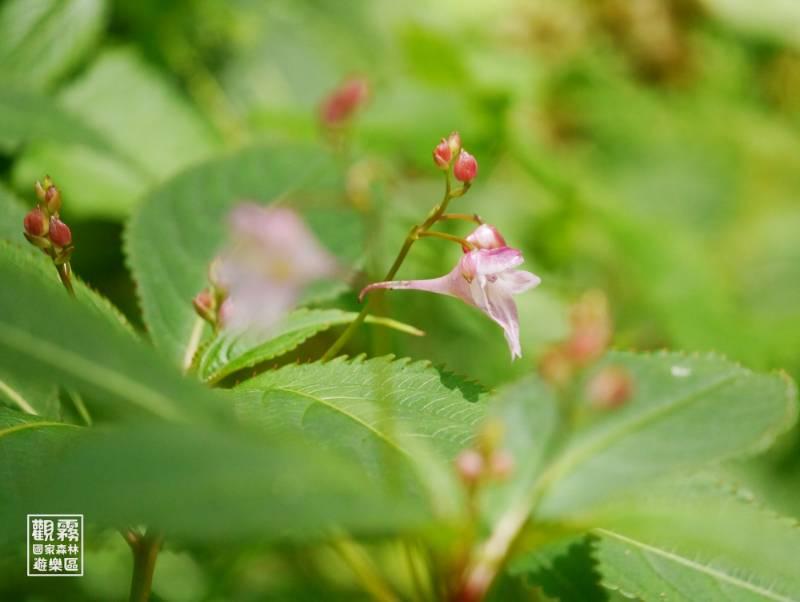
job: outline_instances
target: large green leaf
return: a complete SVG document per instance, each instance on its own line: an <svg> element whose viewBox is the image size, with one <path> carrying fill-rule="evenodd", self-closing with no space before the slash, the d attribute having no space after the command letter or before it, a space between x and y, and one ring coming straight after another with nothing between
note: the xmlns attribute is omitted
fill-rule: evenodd
<svg viewBox="0 0 800 602"><path fill-rule="evenodd" d="M86 53L96 41L104 26L106 7L106 0L9 0L0 7L0 78L8 81L19 82L38 87L47 86L68 72Z"/></svg>
<svg viewBox="0 0 800 602"><path fill-rule="evenodd" d="M382 357L368 360L360 358L351 361L341 358L328 362L286 366L277 370L264 373L243 383L234 390L238 393L237 412L242 420L260 425L268 429L287 425L303 429L312 414L324 408L358 426L362 437L373 437L381 440L388 446L403 453L411 453L403 440L409 437L425 440L445 458L452 458L472 440L477 425L485 413L485 405L480 401L481 391L474 385L465 384L439 372L426 363Z"/></svg>
<svg viewBox="0 0 800 602"><path fill-rule="evenodd" d="M593 529L599 537L595 552L604 585L647 600L665 600L691 602L698 600L765 601L796 601L800 595L800 573L797 569L797 560L800 556L800 530L794 521L780 518L739 497L719 491L707 484L695 491L687 487L658 487L599 512L592 520L603 527Z"/></svg>
<svg viewBox="0 0 800 602"><path fill-rule="evenodd" d="M189 165L209 157L218 147L216 136L197 111L179 95L167 80L130 49L114 49L101 54L91 68L59 95L59 104L100 135L112 152L101 152L90 146L71 146L66 153L64 146L44 137L31 146L15 165L13 177L20 188L45 169L57 180L73 212L117 218L128 214L139 198L149 187ZM125 127L120 127L120 115L125 115ZM86 181L92 181L92 186L86 186Z"/></svg>
<svg viewBox="0 0 800 602"><path fill-rule="evenodd" d="M29 417L0 409L0 466L7 477L0 486L0 537L18 538L24 530L24 513L82 512L90 524L109 527L144 523L171 536L197 541L302 537L330 535L335 529L379 533L419 524L427 517L423 505L413 507L367 482L362 471L307 440L283 433L257 434L249 431L219 430L207 426L143 423L87 429L45 422L31 422Z"/></svg>
<svg viewBox="0 0 800 602"><path fill-rule="evenodd" d="M191 301L197 292L207 285L207 267L226 239L225 218L231 207L239 201L251 199L267 202L291 192L316 192L331 188L336 179L337 170L331 157L309 148L254 148L192 169L176 177L151 193L130 223L127 231L126 250L137 283L145 320L154 343L178 364L181 359L195 320Z"/></svg>
<svg viewBox="0 0 800 602"><path fill-rule="evenodd" d="M793 384L782 376L757 374L716 356L688 356L672 353L644 356L626 353L610 353L597 369L612 363L621 366L631 374L635 392L625 405L576 433L565 448L544 472L538 485L544 496L538 511L539 518L561 517L584 510L593 504L636 487L662 475L693 469L734 457L762 451L794 423L797 413L797 403Z"/></svg>
<svg viewBox="0 0 800 602"><path fill-rule="evenodd" d="M0 282L6 283L0 294L0 365L20 378L63 385L85 392L113 413L141 413L175 419L222 414L223 406L211 392L183 378L159 360L158 356L133 337L104 300L83 287L76 287L77 298L71 298L61 286L51 266L41 265L45 258L21 251L5 242L0 248Z"/></svg>
<svg viewBox="0 0 800 602"><path fill-rule="evenodd" d="M198 375L205 381L216 382L229 375L279 356L292 350L309 338L334 326L352 322L358 315L354 312L347 312L336 309L299 309L288 315L269 335L269 339L264 341L264 336L246 332L221 332L203 349L197 362ZM420 331L392 320L368 316L365 322L381 324L413 334L420 335Z"/></svg>

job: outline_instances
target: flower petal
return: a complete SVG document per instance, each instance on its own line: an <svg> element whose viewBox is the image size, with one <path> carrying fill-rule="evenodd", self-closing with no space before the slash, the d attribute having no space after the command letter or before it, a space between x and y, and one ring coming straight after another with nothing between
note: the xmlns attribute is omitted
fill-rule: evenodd
<svg viewBox="0 0 800 602"><path fill-rule="evenodd" d="M512 294L519 294L536 287L541 283L541 278L530 272L522 270L512 270L498 276L499 283L507 289Z"/></svg>
<svg viewBox="0 0 800 602"><path fill-rule="evenodd" d="M488 315L503 328L505 337L511 352L512 360L522 356L521 351L518 314L516 305L509 291L487 280L483 288L487 299Z"/></svg>
<svg viewBox="0 0 800 602"><path fill-rule="evenodd" d="M493 249L482 249L470 252L466 255L471 255L474 263L476 275L487 275L500 273L514 268L524 262L524 258L519 250L508 247Z"/></svg>
<svg viewBox="0 0 800 602"><path fill-rule="evenodd" d="M453 271L446 275L438 278L418 280L408 280L388 281L373 283L365 287L359 294L359 300L363 300L365 295L377 289L386 289L399 290L403 289L418 290L456 297L474 306L468 284L462 276L458 265Z"/></svg>

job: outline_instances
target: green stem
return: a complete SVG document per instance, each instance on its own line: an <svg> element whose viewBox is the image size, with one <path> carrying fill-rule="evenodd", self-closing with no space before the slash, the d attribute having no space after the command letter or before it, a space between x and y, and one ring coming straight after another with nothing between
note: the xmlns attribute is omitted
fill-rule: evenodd
<svg viewBox="0 0 800 602"><path fill-rule="evenodd" d="M455 213L447 213L449 214L444 214L439 217L439 221L452 220L458 220L472 222L479 225L485 224L481 217L477 214Z"/></svg>
<svg viewBox="0 0 800 602"><path fill-rule="evenodd" d="M335 540L332 545L344 562L348 565L367 592L380 602L398 602L397 597L375 568L364 550L357 544L347 539Z"/></svg>
<svg viewBox="0 0 800 602"><path fill-rule="evenodd" d="M64 286L68 292L71 296L75 297L75 292L71 280L71 268L69 262L64 262L66 263L56 265L56 268L61 281Z"/></svg>
<svg viewBox="0 0 800 602"><path fill-rule="evenodd" d="M464 195L469 188L469 183L465 183L462 188L452 191L449 171L445 171L445 193L441 202L432 209L422 225L416 225L411 228L397 256L389 270L382 280L392 280L401 266L414 243L433 225L444 215L450 201ZM350 339L358 328L364 321L369 311L371 304L369 298L356 318L343 332L325 353L322 357L322 361L327 361L333 358Z"/></svg>
<svg viewBox="0 0 800 602"><path fill-rule="evenodd" d="M423 231L418 234L418 238L427 237L436 238L458 243L464 248L470 250L474 250L474 245L465 239L457 236L446 233L435 231Z"/></svg>
<svg viewBox="0 0 800 602"><path fill-rule="evenodd" d="M163 539L161 533L153 533L149 531L132 543L130 541L134 559L134 563L130 593L129 602L148 602L151 590L156 561Z"/></svg>

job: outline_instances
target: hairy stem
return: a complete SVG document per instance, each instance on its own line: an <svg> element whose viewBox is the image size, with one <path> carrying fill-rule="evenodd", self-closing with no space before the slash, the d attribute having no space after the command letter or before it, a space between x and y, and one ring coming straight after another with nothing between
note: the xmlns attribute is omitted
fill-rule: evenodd
<svg viewBox="0 0 800 602"><path fill-rule="evenodd" d="M159 533L153 533L149 531L136 540L131 546L134 559L134 564L130 591L129 602L145 602L149 600L157 557L164 537Z"/></svg>
<svg viewBox="0 0 800 602"><path fill-rule="evenodd" d="M469 183L465 183L461 188L454 191L451 188L450 172L445 170L445 191L442 201L431 210L424 222L411 228L398 254L382 281L392 280L401 266L414 243L438 221L444 214L450 201L463 195L469 188ZM356 318L343 332L320 359L326 361L334 357L349 340L364 321L369 311L371 303L369 298Z"/></svg>

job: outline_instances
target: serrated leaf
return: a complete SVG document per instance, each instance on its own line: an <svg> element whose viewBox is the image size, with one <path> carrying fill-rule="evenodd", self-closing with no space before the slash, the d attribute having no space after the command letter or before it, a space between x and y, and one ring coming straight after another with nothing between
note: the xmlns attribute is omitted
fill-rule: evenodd
<svg viewBox="0 0 800 602"><path fill-rule="evenodd" d="M413 363L388 357L367 360L359 359L348 361L344 357L328 362L286 366L271 372L266 372L239 385L235 390L237 397L236 410L241 419L270 429L283 425L304 429L308 413L324 407L356 424L363 435L379 438L387 445L403 453L410 453L402 439L408 437L425 440L444 457L450 459L471 441L477 424L485 415L485 404L467 401L456 386L446 386L440 373L424 362Z"/></svg>
<svg viewBox="0 0 800 602"><path fill-rule="evenodd" d="M596 512L592 521L603 526L592 531L599 537L595 552L605 586L648 600L665 600L685 602L720 599L745 602L768 601L795 602L800 594L800 574L797 570L797 559L800 555L800 530L795 522L777 517L752 503L705 484L701 486L682 484L678 486L661 486Z"/></svg>
<svg viewBox="0 0 800 602"><path fill-rule="evenodd" d="M0 525L0 538L24 537L25 513L81 511L91 524L106 527L143 523L176 537L192 541L274 539L328 536L336 529L352 532L386 533L402 527L419 526L426 518L424 506L411 507L368 483L360 470L311 442L284 433L260 434L232 429L222 431L207 426L160 423L140 423L85 429L56 423L32 422L30 417L0 409L0 469L11 478L0 483Z"/></svg>
<svg viewBox="0 0 800 602"><path fill-rule="evenodd" d="M49 85L62 76L78 62L96 41L102 31L105 20L107 6L105 0L7 0L0 9L0 76L3 80L23 83L40 88Z"/></svg>
<svg viewBox="0 0 800 602"><path fill-rule="evenodd" d="M176 177L151 193L129 224L126 234L126 248L128 259L137 283L145 321L154 342L178 365L181 360L195 320L191 300L207 283L207 267L224 242L227 234L225 216L238 201L255 199L266 203L290 192L323 191L337 180L337 169L331 157L309 148L254 148L192 169Z"/></svg>
<svg viewBox="0 0 800 602"><path fill-rule="evenodd" d="M646 356L624 353L610 353L597 369L609 364L621 365L633 378L634 393L622 408L609 412L601 419L575 434L558 458L548 467L540 482L544 495L537 514L541 518L562 517L585 509L593 504L636 487L663 475L694 469L727 459L762 451L794 423L797 413L796 393L792 384L779 375L757 374L716 356L692 357L674 353Z"/></svg>
<svg viewBox="0 0 800 602"><path fill-rule="evenodd" d="M268 340L264 340L264 336L246 332L223 332L218 335L203 349L198 361L197 371L200 378L208 382L214 383L238 371L251 367L289 352L313 336L334 326L352 322L358 314L335 309L301 309L293 312L269 334ZM420 331L394 321L368 316L366 322L386 325L414 334L422 334Z"/></svg>
<svg viewBox="0 0 800 602"><path fill-rule="evenodd" d="M112 413L153 415L176 420L219 417L225 414L223 405L213 393L183 378L161 362L155 353L133 337L111 311L108 303L85 288L76 287L77 298L71 298L58 281L40 262L46 258L22 252L8 242L0 245L0 282L10 283L0 291L0 365L20 378L54 383L82 391L101 402Z"/></svg>

